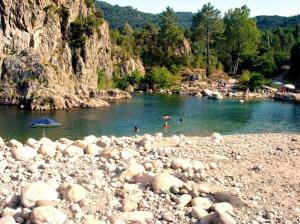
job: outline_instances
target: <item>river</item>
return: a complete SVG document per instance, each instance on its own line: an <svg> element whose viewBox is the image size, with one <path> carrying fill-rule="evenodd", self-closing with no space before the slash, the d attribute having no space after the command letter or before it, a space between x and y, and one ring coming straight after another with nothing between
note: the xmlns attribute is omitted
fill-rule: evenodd
<svg viewBox="0 0 300 224"><path fill-rule="evenodd" d="M33 119L43 117L49 117L54 119L61 123L61 127L46 130L46 136L52 139L57 139L61 137L76 139L89 135L104 135L127 136L134 135L133 130L134 126L138 126L140 130L140 134L147 133L153 134L158 132L162 132L166 135L181 134L190 135L198 135L205 136L217 131L222 134L286 132L300 133L300 104L285 103L268 100L254 101L250 101L243 104L236 100L227 99L220 101L206 99L195 97L186 97L174 95L144 94L135 94L132 100L124 100L111 102L111 106L107 108L44 112L34 112L18 110L14 107L0 106L0 136L8 140L14 138L23 141L30 137L38 139L42 136L42 130L28 128L28 123ZM169 115L173 118L169 121L170 129L162 129L163 122L162 117L165 113Z"/></svg>

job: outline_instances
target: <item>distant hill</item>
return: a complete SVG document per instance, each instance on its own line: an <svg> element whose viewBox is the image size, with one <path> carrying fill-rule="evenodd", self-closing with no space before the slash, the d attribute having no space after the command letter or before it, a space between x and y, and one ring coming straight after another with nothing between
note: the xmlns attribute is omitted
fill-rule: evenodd
<svg viewBox="0 0 300 224"><path fill-rule="evenodd" d="M141 12L136 9L132 8L131 6L123 7L116 5L114 6L105 2L101 1L97 1L96 4L97 7L102 9L105 18L113 29L122 28L126 22L131 25L134 29L138 29L144 26L147 22L151 22L158 23L160 14L154 14ZM273 29L279 27L286 27L295 25L300 24L300 15L290 17L274 16L256 16L257 22L257 26L261 29ZM181 27L190 27L192 22L193 14L192 12L175 12L178 18L178 22Z"/></svg>
<svg viewBox="0 0 300 224"><path fill-rule="evenodd" d="M273 29L279 27L285 27L294 26L298 24L300 24L300 15L296 15L298 16L287 17L279 16L258 16L256 17L257 21L257 26L262 29Z"/></svg>
<svg viewBox="0 0 300 224"><path fill-rule="evenodd" d="M142 28L147 22L151 22L158 23L159 19L159 14L154 14L141 12L135 9L130 6L125 7L121 7L117 5L114 6L105 2L101 1L97 1L96 4L97 7L102 9L105 18L109 23L111 27L111 28L115 29L119 28L123 28L126 22L132 26L132 28L137 29ZM189 12L176 12L177 18L178 16L178 21L179 25L183 27L187 27L191 26L192 16L193 18L193 13Z"/></svg>

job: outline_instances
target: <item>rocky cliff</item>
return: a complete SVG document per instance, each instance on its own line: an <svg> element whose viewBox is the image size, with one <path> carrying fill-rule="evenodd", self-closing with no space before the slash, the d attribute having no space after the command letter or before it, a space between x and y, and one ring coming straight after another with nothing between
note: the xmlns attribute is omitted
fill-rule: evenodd
<svg viewBox="0 0 300 224"><path fill-rule="evenodd" d="M111 78L113 66L111 55L111 45L108 25L95 10L92 0L0 0L1 27L0 32L0 102L15 105L23 105L28 108L36 110L63 109L77 107L97 107L109 105L102 99L131 98L128 93L120 91L101 92L97 90L98 75L97 71L104 70L107 77Z"/></svg>

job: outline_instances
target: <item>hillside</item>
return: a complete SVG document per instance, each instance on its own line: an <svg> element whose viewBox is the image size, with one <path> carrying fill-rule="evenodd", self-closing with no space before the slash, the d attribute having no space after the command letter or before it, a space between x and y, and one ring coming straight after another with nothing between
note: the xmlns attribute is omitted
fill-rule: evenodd
<svg viewBox="0 0 300 224"><path fill-rule="evenodd" d="M130 24L134 29L138 29L144 26L147 22L151 21L157 24L160 14L154 14L141 12L135 9L130 6L125 7L121 7L117 5L114 6L102 1L98 1L96 4L99 9L100 7L103 11L105 19L110 23L111 28L115 29L118 28L122 28L126 22ZM290 17L274 16L257 16L257 26L261 29L273 29L280 26L283 27L292 26L300 24L300 15ZM176 12L177 18L178 18L178 22L181 27L187 27L191 26L192 16L193 18L193 12Z"/></svg>
<svg viewBox="0 0 300 224"><path fill-rule="evenodd" d="M298 24L300 24L300 15L296 15L298 16L287 17L279 16L258 16L256 17L257 21L257 26L262 29L274 29L278 27L287 27L294 26Z"/></svg>
<svg viewBox="0 0 300 224"><path fill-rule="evenodd" d="M125 7L121 7L117 5L113 6L105 2L99 1L95 3L97 7L102 9L105 18L113 29L123 28L123 27L126 22L131 25L134 29L138 29L144 26L147 22L151 22L158 23L159 19L159 14L154 14L141 12L135 9L130 6ZM188 27L191 25L191 21L193 16L193 13L189 12L177 12L176 14L178 18L178 22L180 26L184 27Z"/></svg>

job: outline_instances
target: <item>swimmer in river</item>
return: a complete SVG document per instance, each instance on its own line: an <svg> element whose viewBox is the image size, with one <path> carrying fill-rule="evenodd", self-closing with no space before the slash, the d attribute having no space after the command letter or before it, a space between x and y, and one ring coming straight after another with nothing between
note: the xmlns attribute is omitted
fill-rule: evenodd
<svg viewBox="0 0 300 224"><path fill-rule="evenodd" d="M163 128L167 129L168 127L169 129L169 126L167 122L165 122L163 126Z"/></svg>
<svg viewBox="0 0 300 224"><path fill-rule="evenodd" d="M183 119L181 118L178 120L181 122L183 122Z"/></svg>
<svg viewBox="0 0 300 224"><path fill-rule="evenodd" d="M136 125L134 128L134 132L139 132L139 129Z"/></svg>
<svg viewBox="0 0 300 224"><path fill-rule="evenodd" d="M163 118L165 120L170 120L171 117L168 115L164 115Z"/></svg>

